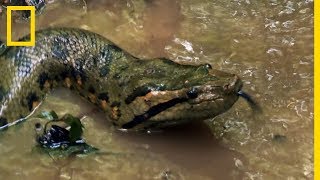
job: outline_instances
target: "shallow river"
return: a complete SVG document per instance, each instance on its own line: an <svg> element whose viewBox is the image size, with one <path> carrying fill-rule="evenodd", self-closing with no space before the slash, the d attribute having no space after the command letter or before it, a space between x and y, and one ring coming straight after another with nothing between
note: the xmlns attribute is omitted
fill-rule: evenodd
<svg viewBox="0 0 320 180"><path fill-rule="evenodd" d="M75 2L71 1L56 0L47 6L45 10L36 20L37 29L60 26L79 27L101 34L136 56L145 58L160 57L167 57L175 61L194 64L209 63L215 68L238 74L245 83L243 88L259 102L263 109L263 114L254 114L245 101L241 99L225 114L205 122L167 129L163 132L151 133L124 133L117 130L105 119L103 113L76 95L64 89L56 89L49 95L36 114L43 110L54 110L59 114L70 113L83 117L84 136L89 144L99 148L104 153L68 158L54 158L45 153L39 153L35 148L33 125L40 119L33 118L0 134L0 179L289 179L313 179L313 0L270 0L266 1L250 0L158 0L92 0ZM16 19L13 23L13 37L18 38L28 33L27 22ZM5 40L5 14L0 19L0 38Z"/></svg>

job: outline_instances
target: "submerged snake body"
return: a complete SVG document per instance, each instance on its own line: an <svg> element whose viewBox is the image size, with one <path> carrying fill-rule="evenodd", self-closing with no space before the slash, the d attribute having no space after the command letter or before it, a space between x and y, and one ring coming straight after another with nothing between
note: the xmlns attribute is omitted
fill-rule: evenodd
<svg viewBox="0 0 320 180"><path fill-rule="evenodd" d="M178 124L192 120L204 120L215 116L229 109L238 99L237 93L241 87L241 82L237 76L212 69L210 65L203 65L195 66L178 64L166 59L139 60L99 35L88 31L77 29L59 29L43 30L36 33L36 45L32 47L9 47L0 52L0 101L1 105L0 116L0 126L25 117L42 101L46 93L54 87L62 85L76 91L106 112L106 119L110 119L117 127L141 129L151 127L161 127ZM27 41L28 36L20 40Z"/></svg>

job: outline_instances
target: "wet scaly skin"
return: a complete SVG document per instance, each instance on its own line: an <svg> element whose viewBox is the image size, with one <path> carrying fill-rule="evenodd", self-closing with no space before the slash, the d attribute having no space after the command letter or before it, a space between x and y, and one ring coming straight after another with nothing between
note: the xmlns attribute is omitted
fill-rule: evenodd
<svg viewBox="0 0 320 180"><path fill-rule="evenodd" d="M61 28L43 30L36 33L36 47L12 47L4 49L0 55L0 100L1 104L0 119L0 126L27 116L43 99L46 93L56 86L65 86L83 96L106 112L106 119L111 120L118 128L133 129L144 129L154 127L162 127L180 124L194 120L203 120L214 117L228 110L236 101L243 82L235 75L212 69L209 64L196 66L178 64L166 59L157 59L143 60L136 58L99 35L84 30ZM28 40L28 36L21 40Z"/></svg>

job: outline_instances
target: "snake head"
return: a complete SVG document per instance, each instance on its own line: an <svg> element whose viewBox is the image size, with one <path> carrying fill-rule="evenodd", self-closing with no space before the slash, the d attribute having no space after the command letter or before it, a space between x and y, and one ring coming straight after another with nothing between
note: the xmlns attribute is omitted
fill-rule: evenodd
<svg viewBox="0 0 320 180"><path fill-rule="evenodd" d="M242 83L238 76L213 69L209 64L195 66L178 64L164 59L158 59L142 62L135 62L140 65L131 65L126 69L131 75L118 72L123 79L119 78L119 84L123 83L126 79L126 87L121 90L125 96L125 106L119 107L120 111L125 112L123 116L119 118L120 126L125 129L136 128L138 129L143 128L171 126L196 120L203 120L215 117L231 108L238 98L238 93L242 87Z"/></svg>

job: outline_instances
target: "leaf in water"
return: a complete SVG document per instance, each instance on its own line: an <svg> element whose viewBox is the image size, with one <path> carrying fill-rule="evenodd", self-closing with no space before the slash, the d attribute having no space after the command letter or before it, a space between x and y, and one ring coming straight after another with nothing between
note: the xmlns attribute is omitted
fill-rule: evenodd
<svg viewBox="0 0 320 180"><path fill-rule="evenodd" d="M47 112L49 111L43 111L36 117L40 118L43 118L51 121L54 120L58 120L58 116L55 111L51 110L53 111Z"/></svg>
<svg viewBox="0 0 320 180"><path fill-rule="evenodd" d="M67 114L62 117L62 120L71 127L70 130L69 136L70 140L70 142L75 142L77 140L81 139L83 132L83 125L81 123L80 119L69 114Z"/></svg>
<svg viewBox="0 0 320 180"><path fill-rule="evenodd" d="M47 153L52 158L55 160L62 158L74 156L74 155L79 156L87 155L97 153L99 152L99 149L85 143L81 144L75 145L73 145L66 148L59 148L53 149L47 148L43 148L43 146L37 146L32 150L33 152L42 153Z"/></svg>
<svg viewBox="0 0 320 180"><path fill-rule="evenodd" d="M83 146L83 149L81 154L87 154L94 153L100 150L97 148L92 146L85 143Z"/></svg>
<svg viewBox="0 0 320 180"><path fill-rule="evenodd" d="M53 120L58 120L59 119L58 116L55 111L51 110L53 111L50 111L50 113L53 118Z"/></svg>

